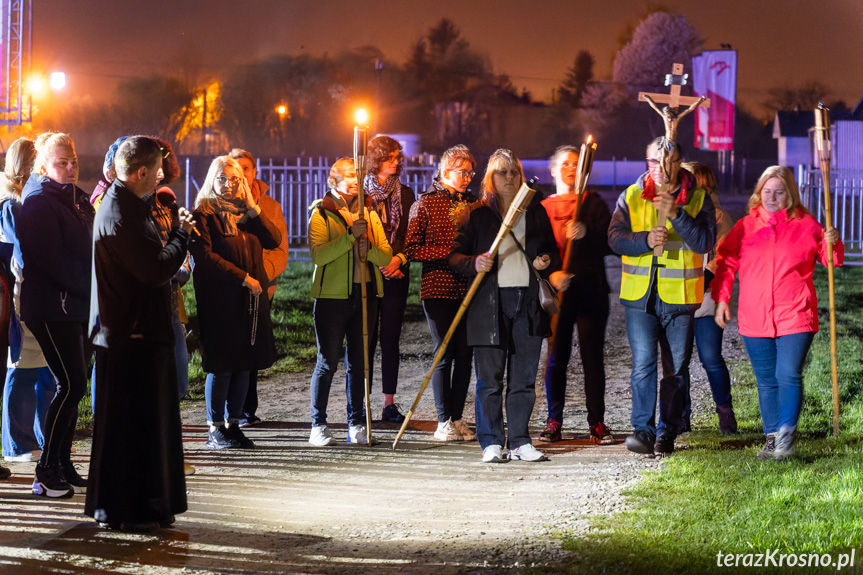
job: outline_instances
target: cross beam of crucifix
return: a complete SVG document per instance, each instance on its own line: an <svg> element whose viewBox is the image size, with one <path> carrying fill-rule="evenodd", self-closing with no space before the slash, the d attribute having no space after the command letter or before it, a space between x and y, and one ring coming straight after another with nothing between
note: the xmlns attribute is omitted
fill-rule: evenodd
<svg viewBox="0 0 863 575"><path fill-rule="evenodd" d="M686 84L688 75L683 75L683 64L674 63L671 74L666 75L666 86L671 85L670 94L640 92L638 96L639 101L646 101L663 119L665 126L665 139L671 142L676 142L678 122L681 118L699 106L710 107L710 100L703 96L699 98L680 95L681 87ZM689 105L685 111L679 112L680 105ZM664 108L660 109L657 104L667 104Z"/></svg>

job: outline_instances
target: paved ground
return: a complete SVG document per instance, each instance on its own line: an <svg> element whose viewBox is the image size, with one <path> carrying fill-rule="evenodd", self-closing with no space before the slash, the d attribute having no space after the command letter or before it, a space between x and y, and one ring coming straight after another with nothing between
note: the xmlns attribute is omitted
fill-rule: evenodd
<svg viewBox="0 0 863 575"><path fill-rule="evenodd" d="M188 480L189 511L179 517L174 528L151 534L128 534L101 530L83 514L83 496L61 501L35 498L30 491L33 463L12 463L13 479L0 483L0 573L123 573L146 574L207 573L308 573L333 574L376 573L510 573L530 564L556 565L564 558L559 533L585 534L591 517L614 512L624 504L621 490L661 463L629 454L621 444L599 447L587 444L580 362L575 353L570 369L565 441L545 449L551 461L540 463L481 464L478 444L440 444L429 439L434 425L430 389L397 451L390 448L396 430L376 426L377 445L370 447L345 445L344 395L337 384L331 394L330 419L337 422L335 445L321 450L308 446L308 374L281 376L261 383L262 414L268 422L247 433L259 445L255 451L213 452L206 449L201 404L188 404L183 411L187 459L199 472ZM628 430L630 357L620 308L614 297L606 345L608 371L607 422L622 440ZM427 329L421 318L411 318L404 331L400 396L410 404L431 361ZM700 366L693 362L695 412L709 408L709 394ZM544 421L545 399L540 378L533 420L535 437ZM75 460L85 473L88 462L89 441L81 440ZM726 353L732 357L741 354L735 333L726 335ZM609 257L609 278L619 278L619 261ZM375 393L373 411L377 417L382 404ZM472 396L467 418L473 422Z"/></svg>

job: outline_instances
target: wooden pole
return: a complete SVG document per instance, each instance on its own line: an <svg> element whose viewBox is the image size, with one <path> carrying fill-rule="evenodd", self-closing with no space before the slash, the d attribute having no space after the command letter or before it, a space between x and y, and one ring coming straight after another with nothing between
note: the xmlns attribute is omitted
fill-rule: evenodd
<svg viewBox="0 0 863 575"><path fill-rule="evenodd" d="M818 148L825 209L826 228L829 232L833 229L832 220L832 200L830 186L830 126L829 109L821 103L814 109L816 126L816 140ZM830 335L831 371L833 402L833 436L839 436L839 424L840 406L839 402L837 340L836 330L833 246L827 243Z"/></svg>
<svg viewBox="0 0 863 575"><path fill-rule="evenodd" d="M484 277L486 272L478 272L471 284L441 344L431 367L423 381L416 397L410 409L405 415L405 419L392 445L392 450L396 449L401 438L404 433L437 366L443 358L449 343L462 318ZM536 191L528 186L534 183L532 179L528 184L523 183L511 205L503 222L488 252L490 258L494 258L504 238L508 235L523 213Z"/></svg>
<svg viewBox="0 0 863 575"><path fill-rule="evenodd" d="M370 396L370 365L369 350L368 315L367 302L368 298L367 289L368 274L367 265L367 249L359 248L360 269L363 345L364 371L364 397L366 417L367 437L367 443L370 447L373 443L372 436ZM358 182L358 220L365 220L364 193L365 158L367 147L368 129L355 126L354 133L354 159ZM368 240L371 229L366 235Z"/></svg>

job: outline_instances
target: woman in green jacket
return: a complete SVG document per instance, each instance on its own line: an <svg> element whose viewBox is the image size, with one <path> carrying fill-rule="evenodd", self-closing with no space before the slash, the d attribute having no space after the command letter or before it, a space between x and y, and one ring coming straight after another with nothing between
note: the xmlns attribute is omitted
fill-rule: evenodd
<svg viewBox="0 0 863 575"><path fill-rule="evenodd" d="M371 322L377 317L378 300L383 294L383 281L379 267L391 263L392 252L377 214L366 206L364 220L358 219L357 176L351 159L341 157L331 168L328 180L329 191L323 199L313 204L308 233L311 258L315 265L311 294L315 299L314 316L318 354L311 381L311 410L312 426L309 442L315 446L327 446L333 441L333 434L327 426L326 409L331 385L342 351L342 343L346 341L345 366L347 391L348 443L368 443L368 431L365 426L364 395L362 309L361 294L362 266L359 255L363 252L367 253L365 269L367 300L367 316Z"/></svg>

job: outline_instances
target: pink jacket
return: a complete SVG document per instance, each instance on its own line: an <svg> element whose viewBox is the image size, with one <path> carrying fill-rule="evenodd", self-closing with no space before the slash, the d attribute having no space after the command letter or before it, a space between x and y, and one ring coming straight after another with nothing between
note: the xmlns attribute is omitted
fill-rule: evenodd
<svg viewBox="0 0 863 575"><path fill-rule="evenodd" d="M719 247L716 273L710 288L717 303L730 301L735 274L739 272L738 328L741 335L753 337L777 337L791 334L818 331L817 301L813 278L816 257L822 264L827 265L827 248L822 227L815 218L807 214L799 218L788 218L787 210L771 213L759 205L736 224ZM833 247L834 266L841 266L844 256L844 247L840 239Z"/></svg>

